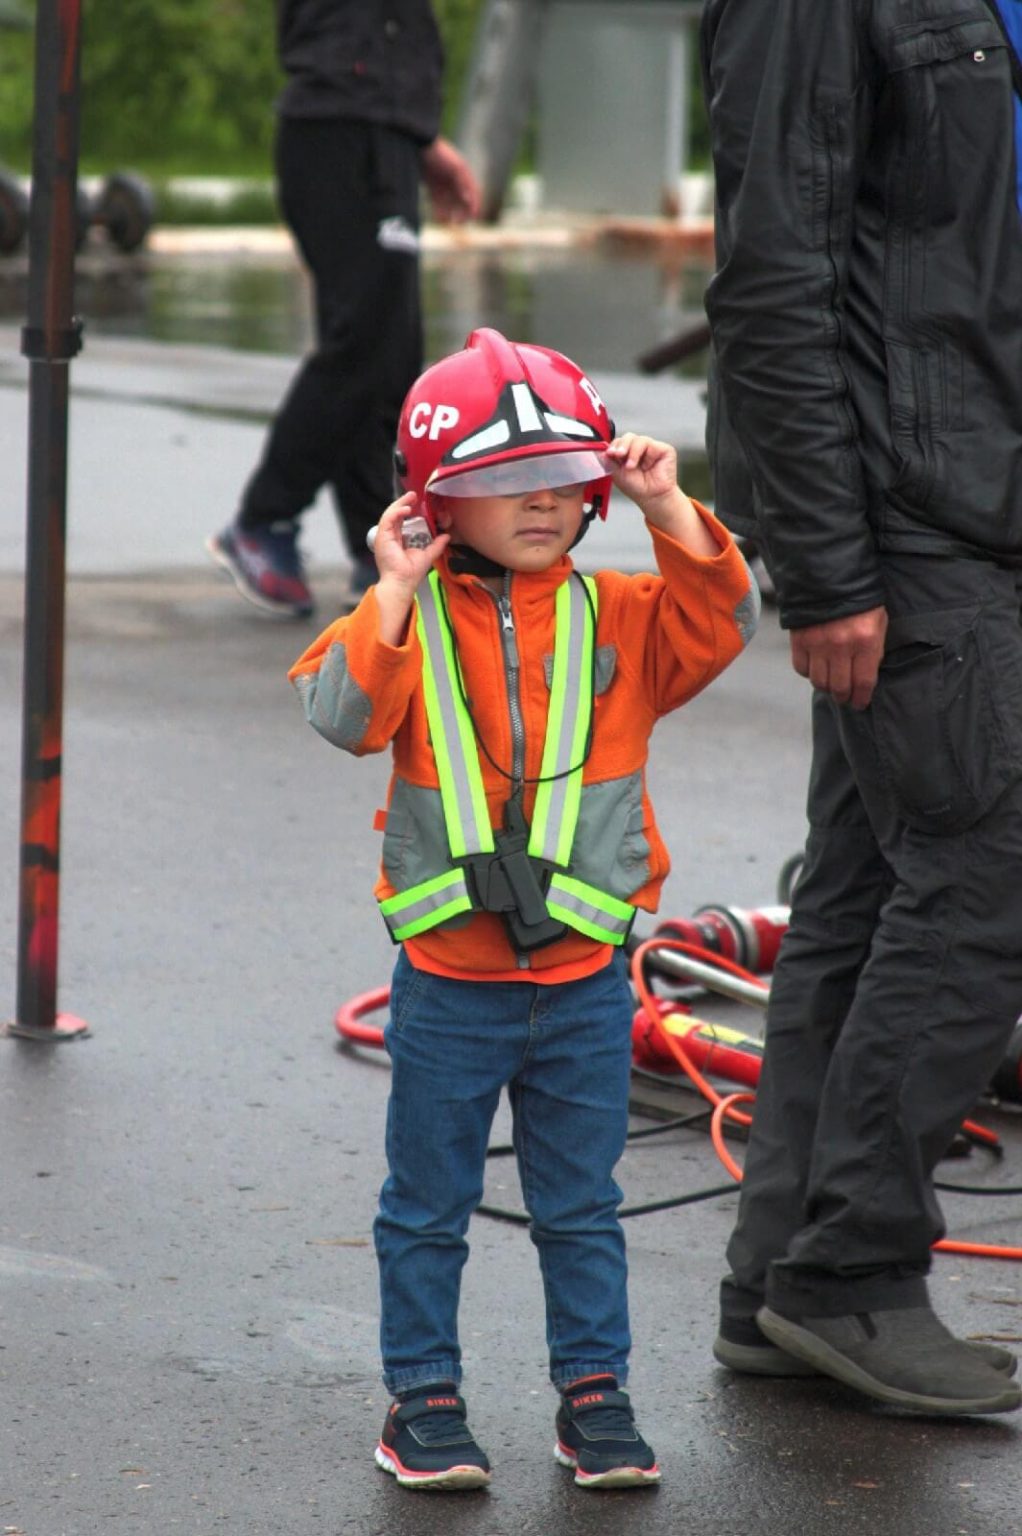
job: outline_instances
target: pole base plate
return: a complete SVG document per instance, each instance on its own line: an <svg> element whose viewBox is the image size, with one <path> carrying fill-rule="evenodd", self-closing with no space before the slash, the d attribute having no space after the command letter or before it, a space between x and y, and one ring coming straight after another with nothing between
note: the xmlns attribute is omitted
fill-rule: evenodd
<svg viewBox="0 0 1022 1536"><path fill-rule="evenodd" d="M30 1040L42 1043L62 1043L87 1037L91 1033L89 1023L74 1015L63 1013L57 1015L53 1027L47 1027L20 1023L13 1020L0 1026L0 1034L17 1038Z"/></svg>

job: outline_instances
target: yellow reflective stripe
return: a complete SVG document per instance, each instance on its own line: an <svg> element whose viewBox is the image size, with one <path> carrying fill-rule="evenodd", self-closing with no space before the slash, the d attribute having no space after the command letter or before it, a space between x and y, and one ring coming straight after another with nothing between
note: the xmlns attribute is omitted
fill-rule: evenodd
<svg viewBox="0 0 1022 1536"><path fill-rule="evenodd" d="M494 844L473 725L456 685L459 666L448 624L439 621L441 601L440 592L440 578L434 569L429 574L429 587L438 621L438 630L444 658L449 694L449 703L454 715L475 828L475 842L464 852L493 851ZM459 857L457 851L452 847L452 856Z"/></svg>
<svg viewBox="0 0 1022 1536"><path fill-rule="evenodd" d="M416 596L417 630L422 651L424 698L443 804L446 829L452 858L459 858L471 853L493 851L494 843L472 724L456 686L457 662L447 624L442 621L438 575L431 570L424 594Z"/></svg>
<svg viewBox="0 0 1022 1536"><path fill-rule="evenodd" d="M451 870L379 902L380 910L393 937L400 940L436 925L461 912L471 910L472 905L463 872L459 870Z"/></svg>
<svg viewBox="0 0 1022 1536"><path fill-rule="evenodd" d="M566 867L569 863L578 818L582 786L582 761L592 713L592 661L595 636L589 602L570 577L557 591L554 660L549 711L540 775L544 782L538 787L530 831L529 854ZM596 588L591 578L579 578L584 581L595 608Z"/></svg>
<svg viewBox="0 0 1022 1536"><path fill-rule="evenodd" d="M615 945L622 945L627 937L627 933L603 928L597 924L581 916L571 908L563 908L556 902L548 898L547 906L550 916L563 922L575 930L598 941Z"/></svg>
<svg viewBox="0 0 1022 1536"><path fill-rule="evenodd" d="M528 850L533 857L547 857L547 829L553 808L554 784L550 781L556 772L559 758L566 697L571 608L571 577L558 588L555 603L555 633L553 666L547 724L540 770L541 783L538 788L534 805Z"/></svg>
<svg viewBox="0 0 1022 1536"><path fill-rule="evenodd" d="M461 821L460 807L446 737L434 670L432 666L422 609L416 599L416 620L418 636L423 655L422 679L425 705L438 777L448 839L453 851L456 845L462 855L465 850L465 839Z"/></svg>
<svg viewBox="0 0 1022 1536"><path fill-rule="evenodd" d="M556 862L563 867L569 864L579 813L583 774L582 762L593 709L593 652L595 645L595 634L588 603L583 598L583 627L580 660L578 666L578 690L573 733L568 745L568 766L579 765L569 776L564 785L564 802ZM595 612L596 588L592 578L582 578L589 589Z"/></svg>
<svg viewBox="0 0 1022 1536"><path fill-rule="evenodd" d="M611 919L631 921L635 908L631 903L615 897L571 876L555 872L551 881L551 887L600 909Z"/></svg>
<svg viewBox="0 0 1022 1536"><path fill-rule="evenodd" d="M472 901L466 894L399 927L390 928L395 940L401 941L415 936L421 932L433 927L461 913L472 910Z"/></svg>
<svg viewBox="0 0 1022 1536"><path fill-rule="evenodd" d="M383 900L378 905L385 916L402 911L429 896L455 885L465 886L464 876L461 870L456 869L447 871L440 875L427 880Z"/></svg>
<svg viewBox="0 0 1022 1536"><path fill-rule="evenodd" d="M629 904L571 877L554 872L547 897L547 906L550 914L591 937L614 944L621 944L627 939L636 910Z"/></svg>

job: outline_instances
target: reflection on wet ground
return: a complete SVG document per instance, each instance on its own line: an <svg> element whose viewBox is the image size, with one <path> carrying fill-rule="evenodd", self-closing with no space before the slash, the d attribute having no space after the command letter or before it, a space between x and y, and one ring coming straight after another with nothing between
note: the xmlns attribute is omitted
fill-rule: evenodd
<svg viewBox="0 0 1022 1536"><path fill-rule="evenodd" d="M520 340L536 340L569 353L591 370L629 371L639 353L668 338L699 316L708 270L704 257L661 253L648 246L616 252L603 243L578 246L427 251L422 259L427 358L431 360L459 345L473 325L491 324ZM170 342L194 342L272 353L300 353L312 337L307 277L288 251L252 253L145 253L131 257L88 253L79 262L77 302L89 328L97 333ZM0 259L0 319L16 320L24 307L27 263Z"/></svg>
<svg viewBox="0 0 1022 1536"><path fill-rule="evenodd" d="M423 256L423 288L427 361L459 347L473 326L492 325L518 340L534 340L566 352L591 371L636 372L638 355L674 336L701 317L709 258L704 252L686 253L652 244L616 245L607 239L574 244L426 250ZM194 343L283 355L300 355L312 342L309 279L288 248L266 251L147 251L130 256L90 247L79 258L76 299L88 335L127 337L170 343ZM25 315L28 258L0 260L0 320L16 323ZM701 353L678 367L677 373L699 378L706 365ZM703 479L697 462L686 473Z"/></svg>

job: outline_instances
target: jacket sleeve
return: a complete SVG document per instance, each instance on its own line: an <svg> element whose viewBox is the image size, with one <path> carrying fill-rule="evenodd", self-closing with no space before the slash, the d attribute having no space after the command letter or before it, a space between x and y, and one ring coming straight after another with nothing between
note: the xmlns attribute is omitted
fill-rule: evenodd
<svg viewBox="0 0 1022 1536"><path fill-rule="evenodd" d="M379 620L374 591L371 587L354 612L328 627L289 670L288 677L298 693L308 722L330 743L358 756L382 751L392 740L403 720L421 676L422 656L414 625L410 623L404 642L396 648L384 643L379 634Z"/></svg>
<svg viewBox="0 0 1022 1536"><path fill-rule="evenodd" d="M758 533L778 594L784 626L801 627L876 607L884 601L844 355L843 316L860 154L874 109L859 0L707 0L702 22L702 59L716 183L717 269L705 301L727 416L747 461L756 493Z"/></svg>
<svg viewBox="0 0 1022 1536"><path fill-rule="evenodd" d="M650 528L660 576L645 575L626 577L616 573L602 573L608 583L607 598L618 607L608 616L622 665L629 671L653 718L669 713L699 692L732 662L753 637L759 621L760 597L754 578L731 536L703 506L694 504L721 547L717 556L699 556L656 528ZM600 612L604 613L604 593L601 589Z"/></svg>

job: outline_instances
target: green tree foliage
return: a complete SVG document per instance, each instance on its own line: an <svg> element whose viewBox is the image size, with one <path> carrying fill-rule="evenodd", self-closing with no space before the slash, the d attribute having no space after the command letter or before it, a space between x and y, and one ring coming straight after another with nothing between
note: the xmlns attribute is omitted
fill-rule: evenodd
<svg viewBox="0 0 1022 1536"><path fill-rule="evenodd" d="M270 0L82 0L82 115L81 156L83 169L98 172L129 165L151 172L215 172L264 175L269 174L274 102L282 82L275 56L275 10ZM26 171L31 161L31 128L33 105L34 38L31 32L0 31L0 161ZM434 0L448 55L445 130L454 131L460 82L469 60L475 22L484 0Z"/></svg>
<svg viewBox="0 0 1022 1536"><path fill-rule="evenodd" d="M82 159L98 166L130 163L207 171L233 169L265 172L268 165L274 99L281 83L274 51L274 14L270 0L117 0L83 0L83 75Z"/></svg>
<svg viewBox="0 0 1022 1536"><path fill-rule="evenodd" d="M82 169L98 173L130 166L149 173L215 173L260 176L269 175L274 103L282 82L275 56L275 8L272 0L82 0ZM33 101L34 39L32 31L0 29L0 162L25 172L30 166ZM447 56L444 132L454 134L476 30L486 0L433 0ZM692 150L697 163L706 157L705 127L698 92L693 93ZM0 6L27 19L32 12L28 0L0 0Z"/></svg>
<svg viewBox="0 0 1022 1536"><path fill-rule="evenodd" d="M4 10L2 28L0 32L0 163L22 167L28 164L33 90L33 40L30 28L16 25L17 8L8 4Z"/></svg>
<svg viewBox="0 0 1022 1536"><path fill-rule="evenodd" d="M274 101L282 81L275 58L275 22L271 0L106 0L82 0L81 152L83 169L103 170L128 164L154 170L268 173ZM34 37L4 33L0 38L0 159L27 169L31 153Z"/></svg>
<svg viewBox="0 0 1022 1536"><path fill-rule="evenodd" d="M484 7L485 0L434 0L434 8L444 41L446 62L443 131L450 136L455 131L460 105L461 88L468 71L478 18Z"/></svg>

